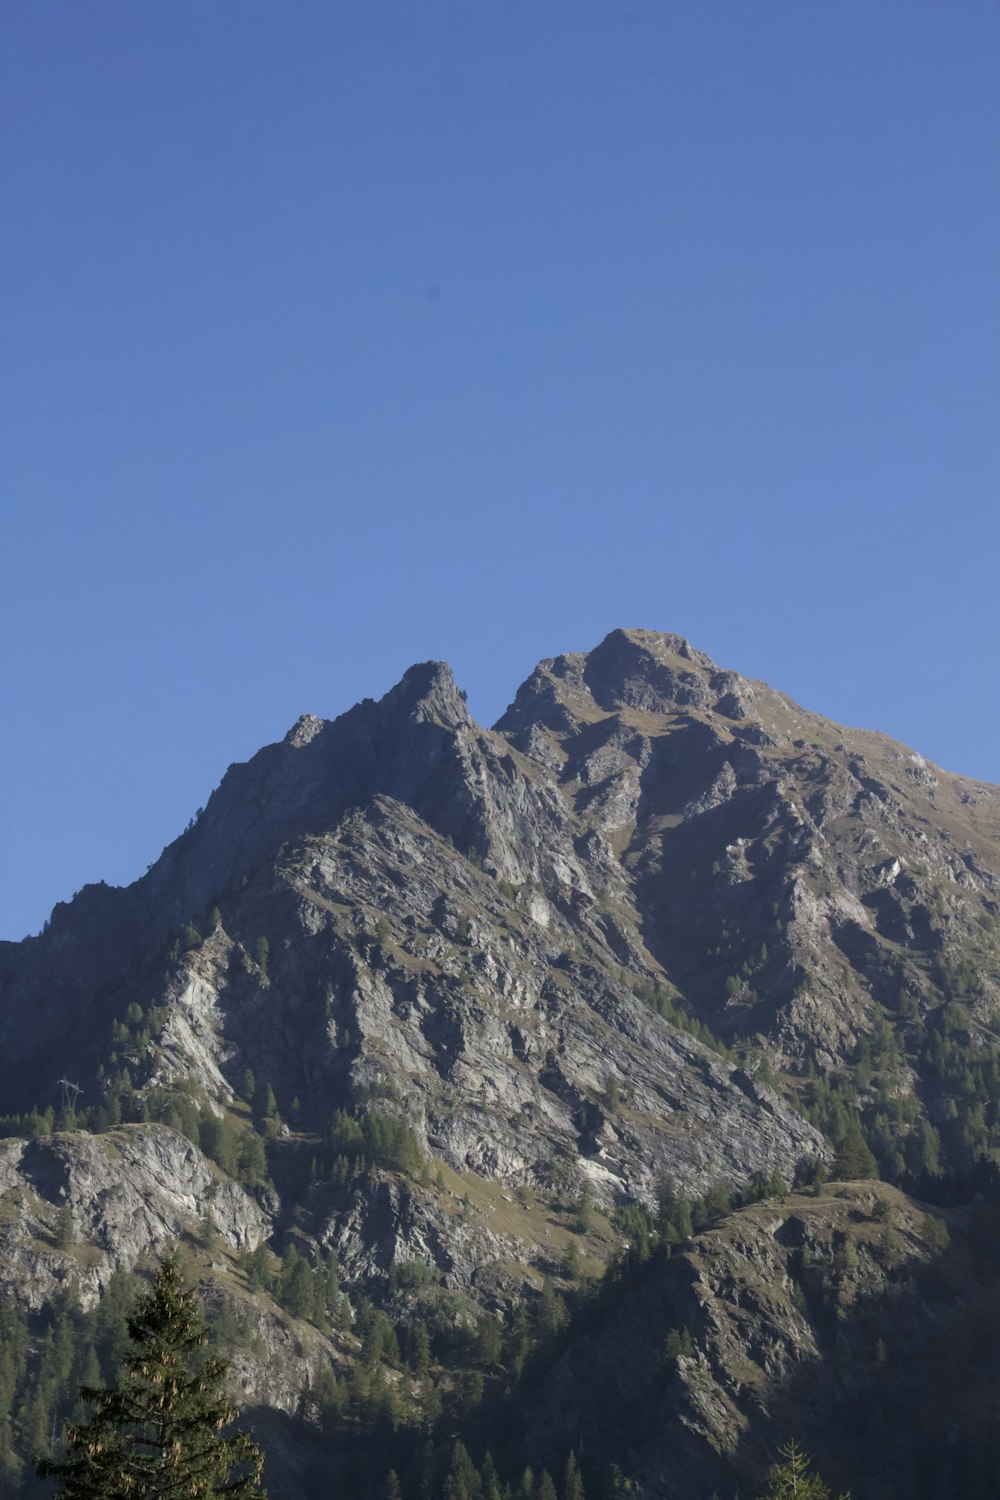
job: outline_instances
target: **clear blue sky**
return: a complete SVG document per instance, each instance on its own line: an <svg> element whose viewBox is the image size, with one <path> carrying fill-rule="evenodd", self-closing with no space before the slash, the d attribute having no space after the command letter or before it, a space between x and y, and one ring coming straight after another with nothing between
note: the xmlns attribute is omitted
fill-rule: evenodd
<svg viewBox="0 0 1000 1500"><path fill-rule="evenodd" d="M998 269L1000 265L1000 10L994 0L624 0L160 0L20 0L0 13L2 417L0 936L21 937L86 880L130 881L180 830L232 761L281 736L302 710L329 716L387 689L414 659L449 659L480 720L491 723L540 657L591 647L617 624L669 630L834 718L891 732L949 768L998 781Z"/></svg>

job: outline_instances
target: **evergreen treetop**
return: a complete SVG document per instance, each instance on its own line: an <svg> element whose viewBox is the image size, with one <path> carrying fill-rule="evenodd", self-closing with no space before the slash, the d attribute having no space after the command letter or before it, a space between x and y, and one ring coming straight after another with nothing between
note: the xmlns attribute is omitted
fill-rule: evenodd
<svg viewBox="0 0 1000 1500"><path fill-rule="evenodd" d="M793 1439L778 1451L783 1462L772 1466L768 1473L766 1487L759 1500L831 1500L831 1492L820 1476L812 1472L809 1459ZM850 1500L849 1495L841 1495L838 1500Z"/></svg>
<svg viewBox="0 0 1000 1500"><path fill-rule="evenodd" d="M134 1348L124 1356L118 1384L107 1388L81 1387L80 1397L94 1406L90 1421L68 1429L68 1451L62 1462L40 1461L38 1474L58 1480L58 1500L204 1500L223 1495L235 1500L267 1500L259 1485L264 1457L248 1433L222 1434L237 1414L221 1388L227 1367L219 1358L198 1358L208 1335L193 1292L184 1286L176 1259L168 1258L160 1265L151 1288L126 1323Z"/></svg>

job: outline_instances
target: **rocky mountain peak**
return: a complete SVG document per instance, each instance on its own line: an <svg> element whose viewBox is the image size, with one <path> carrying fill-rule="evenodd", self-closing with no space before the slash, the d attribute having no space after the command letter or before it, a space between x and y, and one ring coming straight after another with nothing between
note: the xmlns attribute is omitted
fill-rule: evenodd
<svg viewBox="0 0 1000 1500"><path fill-rule="evenodd" d="M642 630L619 629L612 632L585 658L583 676L589 690L599 704L606 709L637 708L656 713L668 712L677 705L685 706L705 698L705 680L718 670L710 657L694 649L683 637Z"/></svg>
<svg viewBox="0 0 1000 1500"><path fill-rule="evenodd" d="M661 632L638 628L615 628L587 655L588 661L595 669L601 663L625 675L648 659L667 665L675 664L678 658L690 666L711 672L717 671L716 663L705 653L696 648L685 638L673 632Z"/></svg>
<svg viewBox="0 0 1000 1500"><path fill-rule="evenodd" d="M633 1369L648 1362L656 1432L670 1415L670 1493L704 1495L701 1440L691 1439L690 1484L678 1468L676 1431L733 1444L781 1373L844 1335L861 1277L876 1299L901 1289L905 1261L927 1256L924 1214L901 1197L802 1197L786 1212L787 1184L826 1163L905 1184L943 1169L966 1175L1000 1159L1000 805L998 790L947 775L883 736L839 727L713 661L678 635L615 629L595 649L541 661L493 732L476 725L445 663L416 663L380 700L366 699L334 720L305 713L281 740L229 769L202 811L132 888L85 887L37 939L0 946L0 1092L9 1128L39 1137L0 1143L0 1296L58 1297L79 1244L84 1294L177 1234L228 1265L268 1353L245 1387L294 1412L318 1369L358 1357L348 1313L330 1345L317 1323L310 1351L247 1274L283 1257L278 1287L292 1289L293 1252L319 1270L335 1251L344 1290L404 1313L440 1310L442 1331L549 1303L552 1279L566 1286L651 1232L676 1188L712 1223L735 1192L748 1204L730 1236L715 1230L634 1282L635 1359L622 1361L622 1317L579 1360L584 1391L597 1362L634 1408ZM669 1372L663 1365L664 1329L675 1332ZM556 1403L579 1413L589 1396Z"/></svg>
<svg viewBox="0 0 1000 1500"><path fill-rule="evenodd" d="M457 687L450 666L445 662L429 661L411 666L404 674L399 683L385 695L379 706L386 716L406 716L418 723L433 723L452 731L471 726L472 722L466 707L465 694Z"/></svg>
<svg viewBox="0 0 1000 1500"><path fill-rule="evenodd" d="M524 749L536 739L540 727L559 733L621 713L663 716L681 713L717 714L732 720L758 720L760 700L778 706L779 716L787 717L786 702L766 686L719 667L706 653L699 651L680 635L637 629L615 629L591 652L558 656L541 662L495 727Z"/></svg>
<svg viewBox="0 0 1000 1500"><path fill-rule="evenodd" d="M324 727L324 720L313 714L302 714L286 735L282 743L292 748L302 748L311 743Z"/></svg>

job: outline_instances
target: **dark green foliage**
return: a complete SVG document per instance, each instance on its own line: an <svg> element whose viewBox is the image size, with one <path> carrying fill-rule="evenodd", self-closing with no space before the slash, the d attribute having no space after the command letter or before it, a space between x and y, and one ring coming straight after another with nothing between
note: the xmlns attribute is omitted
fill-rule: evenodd
<svg viewBox="0 0 1000 1500"><path fill-rule="evenodd" d="M350 1394L344 1381L339 1380L332 1370L324 1368L319 1371L313 1381L310 1393L312 1413L322 1432L327 1435L335 1434L346 1412Z"/></svg>
<svg viewBox="0 0 1000 1500"><path fill-rule="evenodd" d="M74 1243L74 1228L71 1210L68 1204L64 1204L59 1211L55 1238L57 1249L68 1250Z"/></svg>
<svg viewBox="0 0 1000 1500"><path fill-rule="evenodd" d="M255 1127L260 1132L271 1133L279 1120L278 1104L273 1089L266 1079L259 1079L255 1084L252 1103L252 1116Z"/></svg>
<svg viewBox="0 0 1000 1500"><path fill-rule="evenodd" d="M679 1359L693 1356L693 1343L689 1332L685 1329L673 1329L668 1332L664 1344L664 1359L666 1367L669 1373L673 1373Z"/></svg>
<svg viewBox="0 0 1000 1500"><path fill-rule="evenodd" d="M248 1188L269 1180L264 1142L247 1125L230 1114L218 1115L206 1105L204 1099L186 1087L159 1088L150 1091L144 1102L143 1117L166 1124L178 1130L200 1147L225 1173ZM123 1099L118 1112L119 1119L131 1120L139 1112Z"/></svg>
<svg viewBox="0 0 1000 1500"><path fill-rule="evenodd" d="M373 1310L367 1322L362 1345L362 1362L369 1367L385 1363L397 1366L402 1362L397 1338L392 1324L386 1313L381 1310Z"/></svg>
<svg viewBox="0 0 1000 1500"><path fill-rule="evenodd" d="M848 1081L820 1076L810 1084L810 1094L804 1101L806 1114L836 1148L836 1156L832 1171L833 1177L843 1180L879 1177L879 1164L867 1141L858 1109L855 1091ZM876 1126L874 1138L886 1155L892 1151L891 1138L879 1135Z"/></svg>
<svg viewBox="0 0 1000 1500"><path fill-rule="evenodd" d="M718 1183L710 1187L705 1194L692 1205L692 1219L695 1230L700 1230L728 1214L740 1202L739 1195L722 1183Z"/></svg>
<svg viewBox="0 0 1000 1500"><path fill-rule="evenodd" d="M223 1172L232 1177L238 1176L238 1143L231 1125L225 1116L218 1117L208 1112L199 1119L198 1142L203 1152L219 1165Z"/></svg>
<svg viewBox="0 0 1000 1500"><path fill-rule="evenodd" d="M811 1466L809 1460L793 1440L780 1450L781 1462L773 1465L768 1474L767 1482L759 1500L829 1500L831 1492L819 1476L810 1472ZM840 1500L849 1500L849 1496L842 1496Z"/></svg>
<svg viewBox="0 0 1000 1500"><path fill-rule="evenodd" d="M758 1176L742 1190L733 1190L721 1183L713 1185L702 1197L692 1202L679 1194L672 1179L665 1173L658 1178L656 1210L651 1214L643 1204L634 1202L617 1207L613 1215L614 1226L627 1241L629 1258L640 1263L648 1258L657 1246L668 1249L690 1238L692 1234L721 1219L738 1207L789 1193L788 1185L777 1171L767 1176Z"/></svg>
<svg viewBox="0 0 1000 1500"><path fill-rule="evenodd" d="M257 1291L268 1291L272 1289L273 1277L270 1253L262 1242L255 1250L241 1252L240 1261L251 1289Z"/></svg>
<svg viewBox="0 0 1000 1500"><path fill-rule="evenodd" d="M978 1032L964 1005L953 999L943 1005L924 1028L916 1026L913 1007L900 1002L893 1026L885 1012L878 1009L870 1035L859 1040L851 1077L812 1077L801 1101L808 1116L839 1151L859 1127L882 1178L893 1182L926 1183L938 1177L969 1173L980 1156L1000 1151L1000 1047ZM908 1085L905 1069L914 1069L926 1085L917 1093ZM857 1167L860 1160L852 1138L850 1152Z"/></svg>
<svg viewBox="0 0 1000 1500"><path fill-rule="evenodd" d="M410 1368L418 1379L424 1379L430 1370L431 1358L431 1346L429 1333L425 1322L418 1320L411 1326L408 1338L407 1358Z"/></svg>
<svg viewBox="0 0 1000 1500"><path fill-rule="evenodd" d="M316 1310L316 1294L312 1269L293 1243L286 1249L279 1284L276 1290L279 1301L294 1316L300 1318L314 1318Z"/></svg>
<svg viewBox="0 0 1000 1500"><path fill-rule="evenodd" d="M933 1080L940 1099L940 1165L968 1169L980 1154L1000 1148L1000 1049L970 1039L963 1009L955 1004L948 1004L939 1012L936 1026L928 1029L921 1044L918 1061L921 1070ZM917 1147L918 1154L925 1151L926 1140Z"/></svg>
<svg viewBox="0 0 1000 1500"><path fill-rule="evenodd" d="M208 1336L193 1294L184 1288L176 1262L169 1259L160 1266L152 1287L126 1325L134 1348L124 1356L119 1382L109 1387L83 1386L80 1396L94 1407L90 1419L69 1428L67 1457L58 1462L42 1459L38 1474L58 1480L58 1495L66 1500L107 1500L134 1495L147 1500L171 1500L226 1495L235 1499L261 1493L262 1455L250 1436L240 1431L226 1437L222 1431L237 1415L221 1391L226 1365L216 1358L198 1355Z"/></svg>
<svg viewBox="0 0 1000 1500"><path fill-rule="evenodd" d="M125 1316L134 1296L135 1279L119 1273L112 1278L97 1309L84 1314L73 1292L38 1315L31 1315L10 1300L0 1309L0 1493L35 1497L46 1489L33 1474L35 1456L49 1452L53 1436L73 1414L74 1394L80 1385L113 1378L126 1343Z"/></svg>
<svg viewBox="0 0 1000 1500"><path fill-rule="evenodd" d="M348 1308L340 1290L336 1255L331 1251L320 1254L314 1262L307 1259L293 1240L288 1244L276 1275L271 1270L269 1256L262 1246L245 1256L244 1263L251 1285L261 1290L268 1289L282 1307L294 1317L312 1322L323 1331L344 1326Z"/></svg>
<svg viewBox="0 0 1000 1500"><path fill-rule="evenodd" d="M536 1309L536 1321L538 1330L543 1339L551 1337L565 1327L568 1320L568 1313L565 1301L554 1288L551 1282L546 1277Z"/></svg>
<svg viewBox="0 0 1000 1500"><path fill-rule="evenodd" d="M480 1492L480 1476L461 1440L457 1439L453 1445L450 1468L443 1490L444 1500L476 1500Z"/></svg>
<svg viewBox="0 0 1000 1500"><path fill-rule="evenodd" d="M927 1214L923 1222L924 1239L931 1253L937 1255L943 1254L950 1242L950 1236L944 1220L936 1215Z"/></svg>
<svg viewBox="0 0 1000 1500"><path fill-rule="evenodd" d="M856 1119L851 1119L839 1144L833 1168L833 1177L844 1180L852 1180L878 1177L878 1170L875 1160L864 1138L860 1125Z"/></svg>
<svg viewBox="0 0 1000 1500"><path fill-rule="evenodd" d="M54 1111L51 1107L44 1111L33 1110L23 1114L19 1114L0 1116L0 1138L17 1137L32 1140L51 1134L55 1125L55 1116Z"/></svg>
<svg viewBox="0 0 1000 1500"><path fill-rule="evenodd" d="M320 1154L320 1161L324 1176L336 1183L344 1182L373 1168L378 1168L413 1175L423 1172L425 1164L415 1133L404 1121L368 1110L357 1117L338 1109L325 1135Z"/></svg>
<svg viewBox="0 0 1000 1500"><path fill-rule="evenodd" d="M488 1369L498 1366L503 1356L503 1344L502 1327L495 1317L485 1316L477 1325L469 1344L469 1356L475 1363Z"/></svg>
<svg viewBox="0 0 1000 1500"><path fill-rule="evenodd" d="M501 1485L500 1479L491 1452L487 1449L481 1469L480 1489L484 1500L502 1500L509 1495L509 1489Z"/></svg>
<svg viewBox="0 0 1000 1500"><path fill-rule="evenodd" d="M245 1185L250 1186L266 1183L268 1176L268 1167L264 1142L258 1134L252 1131L243 1131L240 1136L237 1152L237 1167L235 1175L238 1181Z"/></svg>
<svg viewBox="0 0 1000 1500"><path fill-rule="evenodd" d="M705 1024L687 1012L677 1003L677 999L665 986L654 981L633 983L633 990L647 1005L671 1025L694 1036L705 1045L723 1055L728 1055L728 1049L710 1030ZM733 990L729 990L727 984L727 993L733 994L739 987L739 982L733 978Z"/></svg>
<svg viewBox="0 0 1000 1500"><path fill-rule="evenodd" d="M568 1456L564 1475L563 1492L563 1500L586 1500L584 1488L574 1452L571 1450Z"/></svg>
<svg viewBox="0 0 1000 1500"><path fill-rule="evenodd" d="M940 1134L925 1118L918 1123L907 1143L907 1167L914 1176L923 1175L933 1177L940 1176L942 1171L942 1154Z"/></svg>
<svg viewBox="0 0 1000 1500"><path fill-rule="evenodd" d="M653 1218L644 1205L635 1202L620 1206L614 1211L613 1222L616 1229L626 1239L630 1253L635 1259L646 1260L651 1250L655 1236L655 1228Z"/></svg>

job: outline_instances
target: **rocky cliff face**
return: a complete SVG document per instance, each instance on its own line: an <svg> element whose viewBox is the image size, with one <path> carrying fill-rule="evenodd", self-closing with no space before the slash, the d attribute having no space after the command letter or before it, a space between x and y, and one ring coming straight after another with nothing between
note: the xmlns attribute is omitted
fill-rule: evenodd
<svg viewBox="0 0 1000 1500"><path fill-rule="evenodd" d="M148 1255L163 1254L171 1243L210 1214L220 1238L234 1250L255 1249L269 1230L259 1207L182 1136L162 1126L128 1127L98 1137L79 1131L26 1141L11 1138L0 1143L0 1287L4 1293L36 1309L66 1290L72 1280L83 1306L94 1303L116 1270L131 1267ZM86 1244L91 1252L81 1263L74 1247Z"/></svg>
<svg viewBox="0 0 1000 1500"><path fill-rule="evenodd" d="M134 1264L211 1213L230 1252L294 1243L311 1257L335 1248L347 1287L374 1291L417 1264L471 1308L510 1315L567 1254L566 1203L594 1205L584 1249L596 1268L619 1243L608 1217L632 1203L652 1207L664 1175L691 1197L832 1158L849 1115L865 1128L889 1173L927 1168L939 1151L961 1167L1000 1144L1000 1067L993 1064L1000 983L1000 793L946 773L878 734L843 729L716 665L678 637L617 630L593 652L543 661L492 732L474 724L446 666L418 665L378 704L367 700L332 722L304 716L282 741L228 771L194 825L128 890L91 887L55 911L44 935L0 948L0 1109L37 1140L0 1144L0 1206L11 1293L39 1304L74 1276L89 1297L113 1267ZM62 1206L91 1256L62 1257L52 1241ZM760 1275L769 1287L788 1278L774 1258L793 1251L771 1237ZM985 1081L983 1107L956 1083L956 1060ZM684 1430L716 1431L685 1386ZM243 1386L289 1407L291 1384L275 1395L261 1370ZM737 1319L723 1362L735 1368L746 1353ZM66 1078L81 1088L77 1117L64 1112ZM736 1291L738 1279L719 1264L711 1273ZM738 1401L725 1422L753 1425ZM321 1358L349 1359L349 1340Z"/></svg>
<svg viewBox="0 0 1000 1500"><path fill-rule="evenodd" d="M451 1159L517 1180L539 1175L541 1149L516 1143L512 1120L535 1111L547 1152L603 1136L598 1149L579 1151L600 1190L641 1188L666 1154L687 1186L793 1161L818 1146L773 1103L762 1111L753 1089L649 1010L655 990L734 1048L749 1042L778 1070L848 1063L882 1014L925 1020L950 998L963 1000L972 1032L991 1033L1000 992L1000 796L997 789L947 774L878 734L843 729L716 665L677 637L618 630L592 653L543 661L492 733L475 726L445 666L414 667L380 703L365 702L333 722L304 717L279 744L228 772L195 825L128 891L93 886L56 912L43 937L0 946L0 1095L12 1110L55 1101L65 1066L89 1078L105 1057L107 1030L131 997L169 1012L156 1067L193 1072L219 1101L248 1065L308 1109L325 1107L346 1088L397 1079L422 1140ZM191 923L205 939L165 964L164 948ZM609 1125L601 1094L625 1086L627 1112ZM442 1113L426 1094L432 1077L455 1094ZM741 1110L768 1121L761 1144L743 1126ZM615 1143L637 1129L643 1141L634 1156ZM471 1102L488 1125L477 1132L462 1109ZM268 941L268 974L257 961L260 939Z"/></svg>
<svg viewBox="0 0 1000 1500"><path fill-rule="evenodd" d="M814 1056L827 1065L849 1056L876 1002L894 1010L909 997L923 1014L956 986L951 970L975 966L975 1012L991 1022L998 996L997 916L1000 797L996 788L945 773L880 734L845 729L804 710L770 688L721 670L680 638L620 631L587 656L561 657L541 664L498 726L522 751L548 767L581 818L613 847L645 940L679 988L723 1035L765 1038L777 1055Z"/></svg>
<svg viewBox="0 0 1000 1500"><path fill-rule="evenodd" d="M48 934L6 954L2 1018L7 1098L25 1105L52 1098L70 1048L80 1071L80 1030L117 1015L130 995L164 1016L152 1050L138 1065L152 1077L193 1076L223 1106L249 1066L317 1128L323 1112L369 1090L391 1087L425 1149L453 1165L513 1183L588 1180L599 1199L650 1193L657 1171L666 1166L691 1190L794 1164L823 1150L817 1136L770 1090L661 1018L639 994L677 995L643 936L631 881L604 816L539 761L473 724L446 668L414 668L379 705L366 703L331 724L303 719L283 742L229 772L196 825L130 891L85 896L56 914ZM211 929L164 973L131 962L136 942L154 945L180 920ZM87 944L90 906L120 906L121 939ZM635 780L603 737L620 781ZM583 778L592 785L603 760L591 754ZM84 1059L99 1064L100 1044L83 1044Z"/></svg>
<svg viewBox="0 0 1000 1500"><path fill-rule="evenodd" d="M527 1413L511 1411L506 1419L524 1424L524 1452L535 1464L551 1463L572 1444L580 1451L608 1432L640 1494L698 1500L708 1494L755 1493L790 1434L811 1454L829 1481L869 1500L951 1493L990 1493L996 1462L995 1430L988 1414L997 1392L995 1268L987 1247L996 1229L995 1207L932 1212L883 1183L841 1185L819 1197L791 1195L738 1211L670 1258L639 1266L597 1320L580 1329L526 1397Z"/></svg>

